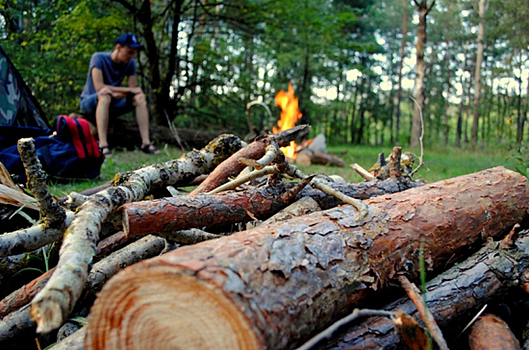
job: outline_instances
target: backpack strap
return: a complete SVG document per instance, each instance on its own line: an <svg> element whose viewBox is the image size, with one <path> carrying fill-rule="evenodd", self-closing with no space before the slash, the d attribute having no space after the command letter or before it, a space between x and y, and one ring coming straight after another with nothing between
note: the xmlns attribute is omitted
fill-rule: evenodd
<svg viewBox="0 0 529 350"><path fill-rule="evenodd" d="M88 121L84 119L73 118L63 115L58 115L59 119L57 125L57 132L60 133L61 125L64 121L68 127L71 135L71 141L75 148L79 158L81 159L89 157L93 157L100 158L100 153L99 148L95 139L90 131Z"/></svg>

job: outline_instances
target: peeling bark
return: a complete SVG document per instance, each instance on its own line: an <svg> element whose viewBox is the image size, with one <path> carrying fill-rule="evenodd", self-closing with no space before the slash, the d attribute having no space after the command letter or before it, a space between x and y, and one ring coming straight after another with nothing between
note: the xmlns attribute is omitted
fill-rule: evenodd
<svg viewBox="0 0 529 350"><path fill-rule="evenodd" d="M498 166L493 169L448 180L394 194L376 197L365 201L369 208L369 215L360 222L356 222L357 212L349 205L246 231L216 240L185 247L127 268L109 281L103 288L91 311L85 343L88 349L113 348L154 348L172 341L183 347L222 348L292 348L365 302L366 298L395 280L397 274L405 272L413 280L419 273L419 250L424 249L426 272L431 276L438 268L462 258L468 251L488 238L498 236L517 222L528 217L529 202L527 178Z"/></svg>
<svg viewBox="0 0 529 350"><path fill-rule="evenodd" d="M113 187L93 195L77 211L71 224L66 230L60 252L60 257L57 269L44 289L40 291L32 302L31 313L38 325L37 332L46 333L61 326L72 310L84 287L98 240L101 225L114 210L123 204L141 199L151 191L160 187L175 184L181 181L187 182L198 175L209 172L222 161L241 148L242 142L239 138L229 135L224 135L214 140L200 151L191 151L178 160L146 167L116 176Z"/></svg>

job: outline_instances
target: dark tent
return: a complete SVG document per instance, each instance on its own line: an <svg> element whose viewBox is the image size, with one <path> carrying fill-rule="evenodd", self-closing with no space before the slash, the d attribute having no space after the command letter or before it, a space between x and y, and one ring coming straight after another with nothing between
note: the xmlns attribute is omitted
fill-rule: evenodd
<svg viewBox="0 0 529 350"><path fill-rule="evenodd" d="M42 129L50 129L50 126L38 102L35 98L0 44L0 126L25 126L36 127Z"/></svg>

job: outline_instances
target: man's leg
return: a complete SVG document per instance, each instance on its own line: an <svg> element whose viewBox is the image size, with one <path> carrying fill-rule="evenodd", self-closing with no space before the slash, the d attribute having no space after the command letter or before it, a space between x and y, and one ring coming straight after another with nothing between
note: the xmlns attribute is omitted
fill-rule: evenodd
<svg viewBox="0 0 529 350"><path fill-rule="evenodd" d="M112 99L111 95L110 90L102 89L98 95L98 102L96 110L96 120L98 136L99 140L99 144L101 148L108 147L108 140L107 140L109 120L109 107Z"/></svg>
<svg viewBox="0 0 529 350"><path fill-rule="evenodd" d="M134 95L133 103L135 107L136 117L137 122L142 142L141 147L142 149L150 144L149 123L149 118L146 99L145 95L146 94L143 93ZM154 155L160 152L152 146L153 150Z"/></svg>

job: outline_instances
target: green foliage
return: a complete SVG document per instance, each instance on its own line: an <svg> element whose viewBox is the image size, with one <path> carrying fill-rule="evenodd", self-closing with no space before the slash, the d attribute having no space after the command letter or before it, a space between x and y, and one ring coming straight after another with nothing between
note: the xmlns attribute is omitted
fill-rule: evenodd
<svg viewBox="0 0 529 350"><path fill-rule="evenodd" d="M249 101L259 100L267 104L277 119L280 114L274 104L275 94L292 82L305 122L341 143L384 145L406 144L409 140L413 102L409 100L415 75L414 55L416 9L412 2L377 0L364 1L348 0L301 0L291 4L277 0L225 0L220 2L180 1L63 0L59 1L44 0L35 2L6 1L0 7L0 33L2 44L43 107L49 118L77 111L90 57L95 51L112 50L114 38L121 32L133 31L148 48L138 54L139 82L148 95L153 120L165 124L167 115L177 126L201 129L229 129L242 135L248 132L245 107ZM429 144L467 142L472 120L473 83L477 14L473 2L469 0L453 1L439 0L428 16L426 103L424 113L425 143ZM486 145L501 144L508 148L520 147L526 135L523 125L529 107L525 87L518 87L525 77L529 21L524 0L490 0L486 16L486 47L479 121L479 143ZM400 80L406 84L401 91L399 129L397 134L396 123L398 84ZM274 122L259 117L259 127L270 128ZM401 49L405 63L401 68Z"/></svg>
<svg viewBox="0 0 529 350"><path fill-rule="evenodd" d="M515 161L516 165L515 166L515 170L521 174L527 177L528 177L529 171L529 152L523 147L521 147L512 157Z"/></svg>

